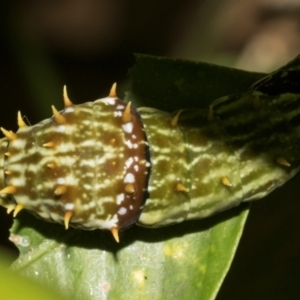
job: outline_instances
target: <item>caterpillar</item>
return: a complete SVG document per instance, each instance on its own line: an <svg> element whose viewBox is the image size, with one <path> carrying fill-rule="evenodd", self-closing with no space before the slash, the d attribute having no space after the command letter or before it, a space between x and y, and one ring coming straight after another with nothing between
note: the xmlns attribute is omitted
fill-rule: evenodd
<svg viewBox="0 0 300 300"><path fill-rule="evenodd" d="M18 111L18 129L16 133L0 128L5 137L0 140L0 204L15 216L24 208L46 221L64 224L66 229L71 226L87 230L100 229L110 230L119 243L119 231L135 224L147 227L158 227L193 219L201 219L238 205L242 202L258 199L263 197L298 173L300 168L299 117L300 95L285 92L269 96L258 90L265 85L261 83L246 93L223 97L212 102L208 109L183 109L171 114L152 108L134 108L117 97L115 83L106 98L74 106L63 87L64 109L60 112L52 105L53 116L33 126L27 126Z"/></svg>

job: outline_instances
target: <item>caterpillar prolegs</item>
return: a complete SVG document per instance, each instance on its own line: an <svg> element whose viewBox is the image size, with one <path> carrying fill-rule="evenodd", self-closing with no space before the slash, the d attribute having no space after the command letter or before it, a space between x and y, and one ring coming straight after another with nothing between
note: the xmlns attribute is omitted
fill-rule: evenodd
<svg viewBox="0 0 300 300"><path fill-rule="evenodd" d="M134 224L149 227L158 227L193 219L203 218L237 205L243 201L249 201L263 197L295 175L300 169L299 118L300 95L285 93L269 96L258 91L249 91L243 94L223 97L213 102L208 109L182 110L171 114L152 108L133 108L130 103L125 103L116 96L116 85L113 85L108 97L74 106L64 89L64 109L60 113L52 106L53 116L33 126L27 126L18 112L18 129L16 133L0 128L6 137L0 140L1 153L0 168L0 204L15 216L24 208L42 219L84 229L106 229L111 231L115 239L119 241L118 231Z"/></svg>

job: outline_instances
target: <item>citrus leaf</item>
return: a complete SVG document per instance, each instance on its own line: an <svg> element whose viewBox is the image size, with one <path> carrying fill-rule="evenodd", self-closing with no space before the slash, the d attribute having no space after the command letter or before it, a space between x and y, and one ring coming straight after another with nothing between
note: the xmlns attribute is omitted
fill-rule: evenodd
<svg viewBox="0 0 300 300"><path fill-rule="evenodd" d="M265 74L245 71L206 63L194 62L178 59L174 59L163 57L157 57L148 55L136 54L136 63L133 68L129 70L131 86L126 98L134 103L137 107L147 105L166 111L173 111L184 108L207 108L212 101L223 96L246 92L252 84L265 76Z"/></svg>
<svg viewBox="0 0 300 300"><path fill-rule="evenodd" d="M228 270L240 238L247 215L247 206L242 206L203 221L192 221L164 228L150 229L135 227L123 232L120 244L116 244L109 232L95 231L84 231L73 229L67 231L59 224L48 224L25 212L15 222L12 231L11 239L20 250L21 255L12 267L21 274L29 278L34 279L71 299L176 299L214 299L222 282Z"/></svg>

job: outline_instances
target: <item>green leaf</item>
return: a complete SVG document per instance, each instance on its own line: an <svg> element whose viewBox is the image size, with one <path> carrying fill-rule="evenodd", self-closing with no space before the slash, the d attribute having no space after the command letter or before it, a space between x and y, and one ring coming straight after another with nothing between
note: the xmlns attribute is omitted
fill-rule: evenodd
<svg viewBox="0 0 300 300"><path fill-rule="evenodd" d="M36 280L71 299L132 299L165 299L214 299L230 266L248 214L248 205L244 205L204 220L198 220L158 229L148 229L135 226L120 234L120 245L114 241L110 233L101 231L86 231L71 229L67 231L60 225L47 223L37 219L23 211L15 222L11 232L13 240L20 250L20 258L12 265L13 269L25 276ZM172 111L182 107L207 107L210 101L217 97L246 90L253 82L261 78L263 74L251 73L212 65L138 55L136 65L130 70L131 80L131 87L125 97L138 105L146 105Z"/></svg>
<svg viewBox="0 0 300 300"><path fill-rule="evenodd" d="M220 97L232 94L242 93L248 90L253 83L265 76L265 74L251 72L204 63L191 62L191 61L146 55L136 54L136 65L129 71L131 82L130 89L125 98L131 101L137 106L148 105L166 111L174 111L183 108L207 108L212 101Z"/></svg>
<svg viewBox="0 0 300 300"><path fill-rule="evenodd" d="M13 269L25 276L47 285L70 299L171 299L214 299L233 258L247 215L247 205L237 208L202 221L192 221L168 227L156 229L149 229L138 227L134 227L121 234L121 243L117 244L113 239L110 233L99 231L84 231L73 229L66 231L60 224L48 224L36 218L25 212L16 221L12 230L12 237L21 252L20 258L13 264Z"/></svg>
<svg viewBox="0 0 300 300"><path fill-rule="evenodd" d="M0 253L1 260L0 261L0 279L1 277L0 291L1 299L7 299L30 300L41 300L39 299L47 300L54 300L52 299L60 300L65 299L61 297L56 293L55 293L49 289L43 288L30 280L22 278L20 275L14 273L10 270L8 270L4 260L3 259L4 254Z"/></svg>

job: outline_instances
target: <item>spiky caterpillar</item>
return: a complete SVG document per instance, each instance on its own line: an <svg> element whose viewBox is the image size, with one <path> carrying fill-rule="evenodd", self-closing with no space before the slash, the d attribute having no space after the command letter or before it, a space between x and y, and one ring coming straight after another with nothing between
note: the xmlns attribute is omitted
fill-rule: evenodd
<svg viewBox="0 0 300 300"><path fill-rule="evenodd" d="M151 108L134 108L117 98L114 85L108 97L79 105L74 105L69 99L65 89L64 94L65 109L60 113L53 107L53 117L30 127L26 126L19 112L18 117L19 130L15 133L1 129L6 137L0 140L1 153L0 204L10 212L14 210L14 217L23 207L42 219L85 229L109 229L118 242L118 231L135 223L142 226L157 227L192 219L203 218L237 205L242 202L261 198L294 176L299 170L299 133L298 110L300 95L286 93L273 96L268 96L257 91L221 98L213 102L208 110L184 110L171 114Z"/></svg>

